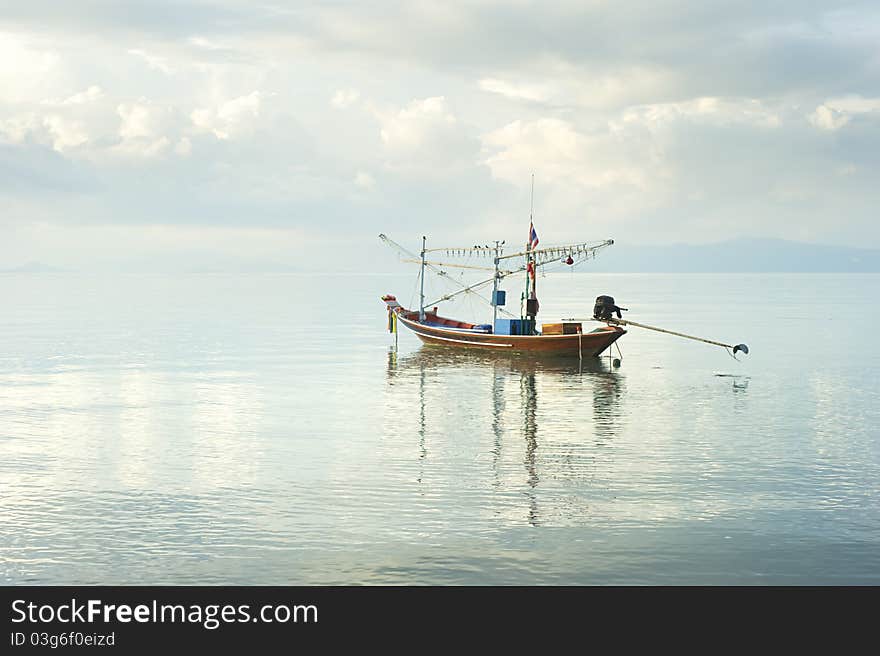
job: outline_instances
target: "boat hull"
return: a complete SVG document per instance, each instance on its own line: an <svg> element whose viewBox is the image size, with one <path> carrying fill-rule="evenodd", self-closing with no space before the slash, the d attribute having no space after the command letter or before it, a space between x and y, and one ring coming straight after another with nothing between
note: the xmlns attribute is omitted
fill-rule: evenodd
<svg viewBox="0 0 880 656"><path fill-rule="evenodd" d="M444 327L428 326L408 318L400 314L397 319L411 330L426 344L441 345L449 347L472 348L497 351L524 352L589 357L598 356L627 332L618 326L605 326L595 331L581 334L557 335L516 336L469 332Z"/></svg>

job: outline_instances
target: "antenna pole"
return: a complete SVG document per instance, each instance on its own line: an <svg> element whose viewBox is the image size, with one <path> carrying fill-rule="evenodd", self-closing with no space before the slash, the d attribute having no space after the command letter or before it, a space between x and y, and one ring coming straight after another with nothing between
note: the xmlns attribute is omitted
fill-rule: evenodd
<svg viewBox="0 0 880 656"><path fill-rule="evenodd" d="M420 285L420 303L419 322L425 322L424 301L424 291L425 269L426 238L423 235L423 245L421 253L421 262Z"/></svg>
<svg viewBox="0 0 880 656"><path fill-rule="evenodd" d="M533 217L533 209L534 187L534 172L531 176L531 186L530 209L530 221Z"/></svg>

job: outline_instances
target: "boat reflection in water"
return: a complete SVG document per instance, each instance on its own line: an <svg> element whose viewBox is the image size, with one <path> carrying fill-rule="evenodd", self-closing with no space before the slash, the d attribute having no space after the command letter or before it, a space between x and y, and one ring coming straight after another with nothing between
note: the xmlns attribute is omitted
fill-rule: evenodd
<svg viewBox="0 0 880 656"><path fill-rule="evenodd" d="M410 354L399 354L391 348L388 355L388 404L394 432L402 438L418 435L419 483L445 484L467 477L469 485L485 485L488 489L473 492L487 495L492 512L507 515L512 511L511 498L520 499L517 512L522 519L522 498L526 498L526 521L534 526L548 521L568 523L566 515L587 513L589 488L608 475L598 472L596 466L614 459L613 439L625 423L619 405L626 392L625 375L604 359L554 359L490 352L479 352L425 345ZM492 500L504 498L505 503L493 508ZM539 503L554 507L539 511ZM439 482L437 474L449 475Z"/></svg>

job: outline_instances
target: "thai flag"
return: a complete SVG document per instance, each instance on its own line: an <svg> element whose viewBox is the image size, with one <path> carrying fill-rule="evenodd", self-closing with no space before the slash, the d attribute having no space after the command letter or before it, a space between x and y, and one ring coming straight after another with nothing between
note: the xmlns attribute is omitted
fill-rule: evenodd
<svg viewBox="0 0 880 656"><path fill-rule="evenodd" d="M539 243L539 239L535 229L532 222L530 222L529 241L530 249L534 250Z"/></svg>

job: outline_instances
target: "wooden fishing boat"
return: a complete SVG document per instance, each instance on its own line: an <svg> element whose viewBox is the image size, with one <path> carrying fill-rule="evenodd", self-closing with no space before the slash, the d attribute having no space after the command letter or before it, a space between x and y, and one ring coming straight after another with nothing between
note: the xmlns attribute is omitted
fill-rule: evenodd
<svg viewBox="0 0 880 656"><path fill-rule="evenodd" d="M548 264L572 265L594 258L599 251L613 244L613 239L539 248L536 231L530 221L529 238L523 251L507 255L503 251L504 241L495 241L494 246L488 245L463 248L427 248L425 236L418 256L381 234L380 239L406 257L405 261L420 264L420 301L418 310L405 309L392 294L381 297L388 311L388 329L396 335L399 322L412 331L426 344L503 352L590 357L598 356L614 345L620 357L612 362L617 367L622 359L617 341L627 332L623 327L631 326L663 333L724 348L735 359L738 352L747 354L749 350L746 344L730 344L623 319L621 313L625 308L618 307L611 296L597 296L592 318L570 319L538 326L536 319L539 307L536 291L536 270ZM447 301L461 294L471 294L493 306L493 323L477 324L439 316L436 303ZM525 272L525 289L521 296L518 316L504 309L507 293L499 287L506 277ZM425 302L425 275L427 271L437 274L439 278L460 288L429 303ZM449 267L492 271L491 277L472 284L465 284L447 273ZM428 260L428 256L443 252L449 257L492 257L493 267ZM484 297L477 290L492 284L491 300ZM584 329L585 322L597 322L605 325L588 331ZM501 264L520 259L519 263L508 269L502 269Z"/></svg>
<svg viewBox="0 0 880 656"><path fill-rule="evenodd" d="M566 322L564 330L569 330L567 334L547 334L539 333L524 335L493 334L491 326L468 323L439 316L436 307L424 313L424 318L420 320L418 311L407 310L398 304L395 296L387 295L382 298L391 314L391 322L398 321L411 330L425 343L453 347L477 348L501 351L538 353L582 357L593 357L601 354L626 332L622 327L608 325L584 333L582 323Z"/></svg>
<svg viewBox="0 0 880 656"><path fill-rule="evenodd" d="M503 351L576 356L580 358L598 356L627 332L619 326L608 324L585 332L582 321L565 321L541 325L540 331L536 319L538 311L536 270L544 265L561 263L569 265L595 257L598 251L613 244L613 240L538 248L539 239L531 220L525 250L511 254L503 254L504 241L495 241L494 246L487 245L464 248L427 248L424 236L419 258L381 234L380 239L408 257L407 261L420 264L420 303L418 311L403 308L392 294L381 297L387 306L390 330L396 333L398 322L414 332L423 343L460 348L473 348ZM493 306L493 323L477 324L439 316L437 307L427 310L432 303L425 303L424 282L425 271L431 271L447 281L460 286L458 290L444 295L435 302L443 302L465 293L476 295ZM522 295L519 316L505 310L506 292L498 287L505 277L525 272L525 290ZM492 277L469 285L460 282L445 273L448 267L492 271ZM447 257L492 257L493 268L429 260L426 256L444 251ZM492 283L492 299L484 299L477 291L481 287ZM502 269L500 264L511 262L515 263L512 268Z"/></svg>

